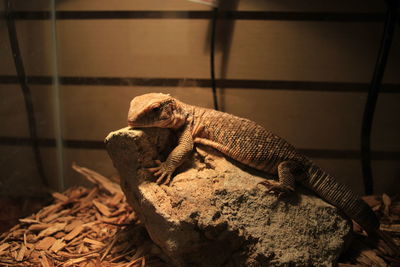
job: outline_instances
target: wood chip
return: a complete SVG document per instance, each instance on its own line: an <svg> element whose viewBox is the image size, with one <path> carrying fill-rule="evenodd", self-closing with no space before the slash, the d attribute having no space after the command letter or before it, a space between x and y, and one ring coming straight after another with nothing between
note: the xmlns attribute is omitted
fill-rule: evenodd
<svg viewBox="0 0 400 267"><path fill-rule="evenodd" d="M381 230L387 231L391 232L400 233L400 224L392 224L388 225L384 224L381 224L380 227Z"/></svg>
<svg viewBox="0 0 400 267"><path fill-rule="evenodd" d="M46 207L37 213L37 217L40 218L44 218L48 216L50 214L58 212L62 207L62 203L58 203L50 206Z"/></svg>
<svg viewBox="0 0 400 267"><path fill-rule="evenodd" d="M28 229L29 230L35 232L41 231L50 227L52 225L50 224L45 224L41 223L39 224L34 224L29 226Z"/></svg>
<svg viewBox="0 0 400 267"><path fill-rule="evenodd" d="M10 247L10 244L6 243L4 243L0 245L0 256L2 252L3 252Z"/></svg>
<svg viewBox="0 0 400 267"><path fill-rule="evenodd" d="M78 225L68 234L63 238L67 241L73 240L72 239L74 238L82 232L84 228L83 225L83 224L80 220L80 225Z"/></svg>
<svg viewBox="0 0 400 267"><path fill-rule="evenodd" d="M44 252L41 252L40 263L42 267L52 267L49 262Z"/></svg>
<svg viewBox="0 0 400 267"><path fill-rule="evenodd" d="M361 255L362 255L369 259L370 260L370 264L374 266L379 266L386 267L387 265L384 260L377 255L375 251L371 250L364 250L366 251L362 251Z"/></svg>
<svg viewBox="0 0 400 267"><path fill-rule="evenodd" d="M41 240L35 245L35 249L42 250L46 250L50 248L54 243L57 240L53 237L49 236Z"/></svg>
<svg viewBox="0 0 400 267"><path fill-rule="evenodd" d="M49 236L55 233L64 229L66 225L66 223L54 223L49 227L41 231L38 235L39 238L45 236Z"/></svg>
<svg viewBox="0 0 400 267"><path fill-rule="evenodd" d="M88 259L87 257L79 257L81 258L72 259L68 260L64 265L65 266L69 266L85 261L89 260Z"/></svg>
<svg viewBox="0 0 400 267"><path fill-rule="evenodd" d="M51 222L55 220L60 217L61 217L70 212L70 209L64 209L57 213L52 214L48 216L47 217L42 219L42 222L46 223Z"/></svg>
<svg viewBox="0 0 400 267"><path fill-rule="evenodd" d="M21 262L23 259L25 255L26 249L26 247L23 243L16 257L16 261Z"/></svg>
<svg viewBox="0 0 400 267"><path fill-rule="evenodd" d="M384 193L382 196L382 200L384 205L384 214L387 216L389 216L391 203L391 199L388 195Z"/></svg>
<svg viewBox="0 0 400 267"><path fill-rule="evenodd" d="M103 247L105 246L105 244L99 241L87 238L86 238L82 241L84 242L92 244L96 246Z"/></svg>
<svg viewBox="0 0 400 267"><path fill-rule="evenodd" d="M78 219L74 218L74 220L70 220L70 223L65 227L65 231L68 232L70 232L75 229L75 228L83 225L83 221L82 221Z"/></svg>
<svg viewBox="0 0 400 267"><path fill-rule="evenodd" d="M36 223L40 223L41 222L35 219L25 218L23 218L18 220L22 223L32 224Z"/></svg>
<svg viewBox="0 0 400 267"><path fill-rule="evenodd" d="M400 215L400 202L394 202L393 204L392 202L391 209L391 213L395 214L396 215Z"/></svg>
<svg viewBox="0 0 400 267"><path fill-rule="evenodd" d="M66 244L63 240L62 238L60 239L58 239L55 241L50 249L52 251L56 253L60 250L66 246Z"/></svg>
<svg viewBox="0 0 400 267"><path fill-rule="evenodd" d="M52 192L52 195L54 198L63 202L67 202L69 199L68 197L63 194L62 194L58 192L54 192L53 194Z"/></svg>
<svg viewBox="0 0 400 267"><path fill-rule="evenodd" d="M120 205L119 204L123 201L124 195L120 194L115 194L115 196L109 201L109 205L116 207Z"/></svg>
<svg viewBox="0 0 400 267"><path fill-rule="evenodd" d="M93 200L93 203L100 212L104 215L108 217L110 217L111 213L107 206L103 204L96 200Z"/></svg>

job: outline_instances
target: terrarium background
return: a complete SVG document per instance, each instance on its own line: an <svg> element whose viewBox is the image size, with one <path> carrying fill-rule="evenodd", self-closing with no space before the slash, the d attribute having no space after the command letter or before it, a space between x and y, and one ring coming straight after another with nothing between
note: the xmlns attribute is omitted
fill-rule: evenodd
<svg viewBox="0 0 400 267"><path fill-rule="evenodd" d="M137 11L131 18L109 19L60 19L56 21L57 51L53 50L52 20L41 16L31 19L17 17L16 24L21 53L32 91L45 170L52 186L57 187L58 174L54 141L56 120L61 120L62 134L67 142L63 152L65 187L84 182L70 167L73 161L111 177L116 172L103 146L103 138L111 131L126 126L126 114L130 100L135 96L149 92L170 93L185 102L212 108L212 96L209 87L209 42L210 16L192 18L196 11L210 11L209 7L182 0L120 0L114 3L104 0L57 1L57 11ZM369 83L371 79L383 29L384 1L313 1L281 0L277 1L247 0L238 2L237 12L250 11L245 18L220 21L217 42L216 67L218 79L226 79L219 93L219 99L224 111L253 120L288 140L339 180L348 184L357 192L362 193L362 180L359 153L361 120ZM16 76L5 20L0 19L0 154L0 194L26 195L40 184L29 142L28 127L23 99ZM400 107L400 34L397 30L387 65L382 93L379 97L372 133L373 165L376 192L395 193L400 175ZM61 118L56 118L54 108L54 88L50 79L55 74L54 55L57 55L57 66L60 82L62 110ZM14 11L50 11L50 2L15 0L13 4ZM254 12L278 12L278 19L259 18ZM303 19L290 19L285 12L298 12ZM325 20L317 19L328 11L336 14ZM153 17L146 17L146 11L164 11ZM3 0L0 7L4 10Z"/></svg>

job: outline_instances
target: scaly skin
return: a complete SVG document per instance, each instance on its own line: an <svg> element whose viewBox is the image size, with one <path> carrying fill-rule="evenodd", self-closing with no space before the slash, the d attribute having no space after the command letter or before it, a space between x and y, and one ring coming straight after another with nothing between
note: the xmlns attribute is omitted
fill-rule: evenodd
<svg viewBox="0 0 400 267"><path fill-rule="evenodd" d="M165 162L157 162L158 166L150 169L158 178L157 183L169 183L172 175L175 170L184 160L189 153L193 150L194 144L198 143L210 146L220 151L226 155L246 165L273 175L277 175L280 182L269 189L276 192L289 192L294 190L296 180L315 192L322 198L340 209L359 224L369 233L377 233L379 225L379 221L368 205L351 191L348 187L335 181L332 177L323 171L307 158L296 151L294 147L281 138L266 130L252 121L226 113L186 104L166 94L151 93L135 97L131 102L128 117L128 124L133 127L158 127L175 129L179 135L178 145L169 155Z"/></svg>

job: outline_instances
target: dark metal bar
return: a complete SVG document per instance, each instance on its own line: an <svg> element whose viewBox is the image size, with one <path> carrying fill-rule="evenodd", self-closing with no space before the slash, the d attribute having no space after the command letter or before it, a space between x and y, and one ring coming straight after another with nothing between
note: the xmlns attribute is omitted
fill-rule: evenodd
<svg viewBox="0 0 400 267"><path fill-rule="evenodd" d="M398 6L398 0L389 0L387 6L387 10L383 34L376 64L369 90L363 116L361 135L361 160L365 194L369 195L373 193L373 180L371 164L371 156L370 139L374 113L386 65L392 41L397 18Z"/></svg>
<svg viewBox="0 0 400 267"><path fill-rule="evenodd" d="M250 80L234 79L224 80L216 79L216 87L233 88L254 89L277 90L292 90L313 91L352 92L367 92L371 84L363 83L324 82L300 81L261 80ZM122 77L68 77L64 76L59 78L61 84L68 85L109 86L165 86L178 87L184 82L185 87L205 87L209 88L211 85L211 80L207 79L168 78L144 78ZM51 76L26 76L27 84L36 85L51 85L53 82ZM400 93L400 84L382 84L381 88L381 92L388 93ZM18 84L18 76L0 75L0 84Z"/></svg>
<svg viewBox="0 0 400 267"><path fill-rule="evenodd" d="M275 20L298 21L325 21L348 22L380 22L384 20L384 13L370 13L348 12L344 13L334 12L291 12L269 11L224 11L219 13L220 19L245 20ZM213 15L211 11L125 11L108 11L56 11L56 18L62 20L81 20L104 19L211 19ZM25 20L45 20L50 19L51 15L49 11L15 11L10 14L10 19Z"/></svg>
<svg viewBox="0 0 400 267"><path fill-rule="evenodd" d="M215 68L215 52L216 32L216 25L218 17L218 8L216 7L214 8L213 9L213 14L211 24L211 28L210 49L210 71L211 85L213 97L213 102L214 108L215 110L219 110L217 95L216 89Z"/></svg>
<svg viewBox="0 0 400 267"><path fill-rule="evenodd" d="M15 24L13 19L9 17L11 7L10 6L10 0L4 0L6 11L6 18L8 31L9 35L9 39L13 55L14 62L16 69L19 84L20 84L24 99L28 122L29 132L36 164L37 170L42 181L43 185L48 186L48 181L46 177L39 147L38 141L36 121L32 99L31 93L27 83L24 67L20 51L17 35Z"/></svg>
<svg viewBox="0 0 400 267"><path fill-rule="evenodd" d="M304 148L302 149L298 149L299 152L307 156L312 158L329 159L335 159L358 160L360 152L355 150L346 150L324 149L310 149ZM105 149L105 145L103 141L97 140L75 140L67 139L69 140L64 140L63 144L66 148L73 149L84 149L101 150ZM30 138L16 137L0 137L0 145L5 146L31 146L32 142ZM374 160L400 160L400 151L372 151L371 158ZM38 141L39 146L46 147L55 147L55 140L48 138L39 138Z"/></svg>
<svg viewBox="0 0 400 267"><path fill-rule="evenodd" d="M95 140L63 140L63 146L68 148L81 149L105 149L105 146L104 142ZM31 139L27 138L9 137L0 137L0 145L19 146L29 146L33 144ZM37 144L42 147L56 147L56 140L49 138L37 138Z"/></svg>

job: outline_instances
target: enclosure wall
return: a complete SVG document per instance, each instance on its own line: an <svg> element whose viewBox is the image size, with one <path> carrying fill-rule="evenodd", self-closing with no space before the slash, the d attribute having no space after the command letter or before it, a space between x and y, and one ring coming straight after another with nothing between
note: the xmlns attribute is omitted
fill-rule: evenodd
<svg viewBox="0 0 400 267"><path fill-rule="evenodd" d="M369 83L371 79L383 29L384 1L297 1L293 0L277 1L248 0L231 3L232 17L218 20L216 64L218 84L218 99L223 110L255 121L289 141L330 173L360 193L363 189L359 155L361 120ZM126 118L129 102L135 96L150 92L169 93L187 103L213 108L209 77L209 45L210 7L182 0L136 0L121 0L111 5L105 0L57 1L57 10L63 14L56 23L57 56L62 108L60 118L65 140L64 159L66 187L83 182L70 168L72 162L94 169L109 177L116 173L103 147L102 141L109 132L126 126ZM57 173L54 146L55 130L52 75L54 71L52 54L53 40L51 29L52 22L47 16L50 6L48 0L31 3L22 0L13 2L17 33L23 61L33 96L43 159L51 185L56 185ZM3 157L0 163L2 174L0 181L7 188L23 185L27 180L31 185L40 184L29 143L26 115L13 61L5 19L0 20L1 49L0 54L0 121L1 125L0 142ZM396 32L375 116L372 135L373 165L376 192L394 193L400 177L400 107L400 34ZM131 11L130 15L116 12L110 18L92 11Z"/></svg>

